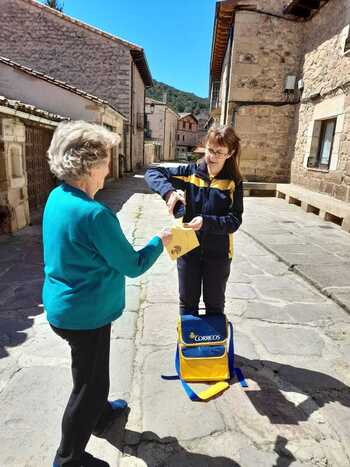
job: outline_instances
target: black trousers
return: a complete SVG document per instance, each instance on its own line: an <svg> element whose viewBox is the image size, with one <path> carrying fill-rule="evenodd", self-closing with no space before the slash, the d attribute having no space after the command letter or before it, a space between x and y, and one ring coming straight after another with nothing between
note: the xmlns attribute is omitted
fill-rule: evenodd
<svg viewBox="0 0 350 467"><path fill-rule="evenodd" d="M109 387L110 383L109 378L110 342L111 323L101 328L93 330L64 330L51 326L55 333L67 341L71 348L71 365L73 381L73 388L64 413L62 423L62 435L61 442L56 455L54 463L60 466L71 467L77 467L83 464L85 449L94 428L111 410L108 400Z"/></svg>
<svg viewBox="0 0 350 467"><path fill-rule="evenodd" d="M192 252L179 258L177 262L179 286L180 306L180 314L186 313L197 314L202 290L203 288L203 300L205 305L206 313L224 313L226 283L230 274L231 260L227 258L219 259L202 257L198 252Z"/></svg>

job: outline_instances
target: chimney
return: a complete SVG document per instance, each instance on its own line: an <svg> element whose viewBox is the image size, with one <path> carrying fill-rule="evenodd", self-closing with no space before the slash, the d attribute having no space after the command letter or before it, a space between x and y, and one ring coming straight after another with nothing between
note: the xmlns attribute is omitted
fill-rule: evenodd
<svg viewBox="0 0 350 467"><path fill-rule="evenodd" d="M167 91L163 91L163 103L166 104L167 102Z"/></svg>

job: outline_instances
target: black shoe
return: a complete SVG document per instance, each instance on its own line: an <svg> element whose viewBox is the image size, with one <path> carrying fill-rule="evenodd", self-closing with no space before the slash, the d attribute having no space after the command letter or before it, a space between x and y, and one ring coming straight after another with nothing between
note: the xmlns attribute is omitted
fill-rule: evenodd
<svg viewBox="0 0 350 467"><path fill-rule="evenodd" d="M79 463L79 467L109 467L111 466L107 462L97 458L88 453L84 453L81 462ZM54 462L52 467L59 467L59 463Z"/></svg>
<svg viewBox="0 0 350 467"><path fill-rule="evenodd" d="M108 401L110 408L108 412L98 423L93 430L92 434L96 436L102 436L113 424L117 419L123 417L123 416L127 417L130 411L130 410L126 401L122 399L118 399L113 401Z"/></svg>

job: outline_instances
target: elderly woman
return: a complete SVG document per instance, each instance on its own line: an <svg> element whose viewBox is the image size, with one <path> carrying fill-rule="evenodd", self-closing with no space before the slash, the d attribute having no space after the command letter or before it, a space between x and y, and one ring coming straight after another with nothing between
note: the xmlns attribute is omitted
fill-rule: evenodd
<svg viewBox="0 0 350 467"><path fill-rule="evenodd" d="M109 169L110 149L119 143L119 137L102 127L84 122L79 121L60 124L55 131L48 153L49 163L52 172L62 183L50 193L44 212L43 231L45 278L43 293L43 301L48 320L54 332L67 341L71 348L71 360L73 387L62 421L62 438L54 462L54 466L85 467L109 465L105 462L84 451L92 433L101 435L116 417L128 413L127 403L121 399L109 402L109 363L111 323L121 315L125 304L125 276L136 277L148 270L162 253L163 247L170 239L170 234L166 231L152 238L146 246L139 251L135 251L124 235L116 216L109 208L94 200L95 193L102 188Z"/></svg>

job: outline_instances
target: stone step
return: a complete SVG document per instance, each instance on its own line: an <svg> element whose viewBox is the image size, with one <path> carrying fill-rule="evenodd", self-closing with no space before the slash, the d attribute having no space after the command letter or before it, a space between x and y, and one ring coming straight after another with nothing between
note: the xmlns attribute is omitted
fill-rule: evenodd
<svg viewBox="0 0 350 467"><path fill-rule="evenodd" d="M261 182L257 182L245 181L243 183L244 196L275 196L276 192L276 183Z"/></svg>
<svg viewBox="0 0 350 467"><path fill-rule="evenodd" d="M307 212L311 212L320 216L323 220L331 221L341 226L346 232L350 232L350 204L336 199L328 195L312 191L300 186L293 184L276 184L276 197L286 199L289 204L294 204L300 206Z"/></svg>

